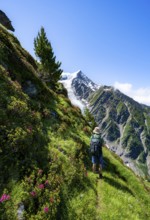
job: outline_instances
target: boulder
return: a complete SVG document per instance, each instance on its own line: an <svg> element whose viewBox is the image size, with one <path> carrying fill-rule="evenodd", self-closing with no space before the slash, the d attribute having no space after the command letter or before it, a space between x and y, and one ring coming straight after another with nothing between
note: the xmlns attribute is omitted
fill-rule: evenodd
<svg viewBox="0 0 150 220"><path fill-rule="evenodd" d="M6 28L9 30L13 31L14 33L15 30L12 25L11 22L4 12L0 10L0 24L1 24Z"/></svg>

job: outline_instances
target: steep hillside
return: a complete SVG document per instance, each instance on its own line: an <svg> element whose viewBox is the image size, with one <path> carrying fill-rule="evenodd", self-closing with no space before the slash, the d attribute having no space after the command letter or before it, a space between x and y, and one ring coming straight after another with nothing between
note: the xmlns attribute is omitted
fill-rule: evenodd
<svg viewBox="0 0 150 220"><path fill-rule="evenodd" d="M76 219L109 220L107 219L114 220L128 220L126 219L135 220L150 220L150 206L149 208L150 200L150 183L141 179L136 176L128 167L124 166L123 162L118 156L111 152L106 148L103 149L104 154L104 158L103 179L99 180L95 174L88 172L88 179L92 180L91 189L87 191L84 190L78 194L70 200L71 206L71 211L69 215L70 219ZM96 198L94 192L93 194L93 189L96 193Z"/></svg>
<svg viewBox="0 0 150 220"><path fill-rule="evenodd" d="M98 212L101 219L105 220L109 219L114 220L118 220L120 219L124 220L128 219L133 220L150 220L150 184L146 181L143 182L140 178L136 177L134 173L127 167L123 165L123 161L117 156L113 153L108 150L109 149L104 149L105 168L103 173L104 177L102 182L98 181L98 197L100 200L98 204L99 208Z"/></svg>
<svg viewBox="0 0 150 220"><path fill-rule="evenodd" d="M142 180L135 176L131 170L123 165L122 161L104 147L104 177L102 181L97 180L97 175L91 172L91 164L89 158L88 149L91 132L90 123L81 113L80 109L72 105L70 101L67 97L67 92L60 83L54 91L50 90L48 86L39 79L38 75L36 62L27 51L22 48L16 37L8 32L0 25L0 177L0 220L50 220L97 220L101 219L106 220L134 219L141 220L150 219L150 213L149 206L150 202L149 189L149 183Z"/></svg>
<svg viewBox="0 0 150 220"><path fill-rule="evenodd" d="M55 92L50 90L38 77L37 68L35 60L31 57L29 53L22 48L18 40L0 25L0 118L0 197L0 213L1 219L18 219L19 213L24 210L25 219L59 219L59 213L66 216L67 198L72 196L73 189L77 187L77 183L79 189L83 186L85 174L85 165L88 165L86 150L88 145L91 129L81 113L80 109L73 106L67 97L65 96L66 92L60 84Z"/></svg>

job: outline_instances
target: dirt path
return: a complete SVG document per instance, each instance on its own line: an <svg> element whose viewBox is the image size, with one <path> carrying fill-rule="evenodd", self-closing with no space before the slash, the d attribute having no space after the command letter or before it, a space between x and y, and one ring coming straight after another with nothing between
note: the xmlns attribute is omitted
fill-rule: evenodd
<svg viewBox="0 0 150 220"><path fill-rule="evenodd" d="M97 181L97 202L96 206L97 212L97 219L95 220L102 220L100 216L101 202L102 197L101 199L100 189L102 185L102 181L104 180L98 178Z"/></svg>

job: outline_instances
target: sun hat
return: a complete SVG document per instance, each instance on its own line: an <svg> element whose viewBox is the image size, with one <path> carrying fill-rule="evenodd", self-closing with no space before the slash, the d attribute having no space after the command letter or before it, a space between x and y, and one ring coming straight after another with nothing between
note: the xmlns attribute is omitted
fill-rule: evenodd
<svg viewBox="0 0 150 220"><path fill-rule="evenodd" d="M93 133L98 134L100 134L100 128L99 127L95 127L93 131Z"/></svg>

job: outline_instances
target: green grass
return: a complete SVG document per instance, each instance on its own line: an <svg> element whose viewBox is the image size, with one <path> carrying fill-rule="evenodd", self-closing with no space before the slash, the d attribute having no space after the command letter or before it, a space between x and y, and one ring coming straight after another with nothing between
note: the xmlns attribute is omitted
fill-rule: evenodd
<svg viewBox="0 0 150 220"><path fill-rule="evenodd" d="M124 220L128 219L133 220L146 220L150 219L150 195L149 191L145 189L143 182L137 177L135 175L129 168L125 167L119 159L114 158L109 151L105 149L104 153L105 159L108 163L103 173L104 177L102 181L100 181L98 189L98 194L100 194L101 199L101 203L99 211L99 216L104 220L110 219L113 220L120 220L120 219Z"/></svg>
<svg viewBox="0 0 150 220"><path fill-rule="evenodd" d="M86 177L86 181L83 188L78 187L74 190L72 198L68 198L67 206L69 210L68 215L62 219L77 220L108 220L106 219L115 220L128 220L126 219L135 220L150 220L150 206L149 208L150 200L150 186L149 182L143 180L135 175L132 170L131 170L122 163L121 159L104 148L104 154L105 166L103 170L103 179L101 180L98 179L98 174L93 174L89 169Z"/></svg>

